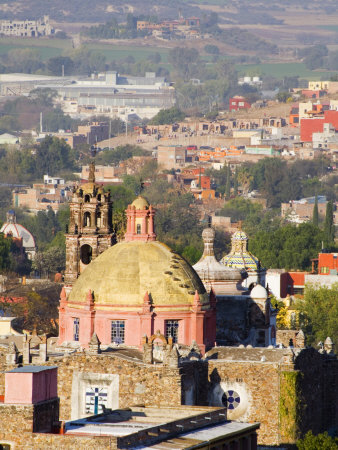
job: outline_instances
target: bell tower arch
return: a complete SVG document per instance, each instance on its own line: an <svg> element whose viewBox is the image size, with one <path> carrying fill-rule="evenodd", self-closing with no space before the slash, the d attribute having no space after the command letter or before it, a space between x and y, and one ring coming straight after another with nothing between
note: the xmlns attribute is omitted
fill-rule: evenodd
<svg viewBox="0 0 338 450"><path fill-rule="evenodd" d="M115 243L115 236L112 230L112 203L109 192L104 192L103 188L95 182L95 165L92 161L90 165L88 182L79 186L73 190L73 195L70 204L70 217L69 226L66 235L66 262L65 281L66 285L72 285L89 263L104 251Z"/></svg>

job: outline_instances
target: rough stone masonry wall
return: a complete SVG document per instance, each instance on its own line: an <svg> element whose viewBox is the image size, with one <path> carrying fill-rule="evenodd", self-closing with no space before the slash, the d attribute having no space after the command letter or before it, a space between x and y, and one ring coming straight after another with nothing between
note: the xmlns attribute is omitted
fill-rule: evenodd
<svg viewBox="0 0 338 450"><path fill-rule="evenodd" d="M172 406L181 405L181 379L180 370L160 365L146 365L141 362L130 361L117 356L104 354L96 355L91 355L79 353L64 357L60 359L51 359L46 365L58 365L58 395L60 398L60 420L70 420L71 416L71 402L73 371L106 374L119 374L119 407L122 408L142 404L146 406L150 405L159 406Z"/></svg>
<svg viewBox="0 0 338 450"><path fill-rule="evenodd" d="M6 360L7 350L4 350L0 349L0 396L3 396L5 393L5 371L7 370L6 365Z"/></svg>
<svg viewBox="0 0 338 450"><path fill-rule="evenodd" d="M278 364L274 363L254 362L242 362L226 360L226 361L209 360L209 379L218 382L226 381L230 383L243 383L248 393L248 413L245 418L245 421L252 422L260 422L261 424L258 434L258 443L266 445L279 445L279 416L278 412L279 398L279 369ZM212 384L209 388L212 389Z"/></svg>
<svg viewBox="0 0 338 450"><path fill-rule="evenodd" d="M47 450L52 449L61 449L74 450L83 449L90 450L117 449L117 439L108 437L80 437L42 433L32 433L33 427L33 415L34 405L10 405L0 404L0 443L16 444L17 448L24 449Z"/></svg>

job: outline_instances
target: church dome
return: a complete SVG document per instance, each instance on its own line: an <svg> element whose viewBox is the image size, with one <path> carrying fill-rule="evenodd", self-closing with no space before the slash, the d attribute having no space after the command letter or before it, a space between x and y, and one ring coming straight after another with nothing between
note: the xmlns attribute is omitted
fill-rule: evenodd
<svg viewBox="0 0 338 450"><path fill-rule="evenodd" d="M16 222L16 218L14 210L10 210L7 214L7 221L1 226L0 232L7 236L12 236L13 238L22 239L22 244L24 248L31 249L35 248L35 240L32 234L23 226L17 223Z"/></svg>
<svg viewBox="0 0 338 450"><path fill-rule="evenodd" d="M232 237L233 240L246 241L248 241L248 237L246 233L244 231L240 230L236 232L235 232Z"/></svg>
<svg viewBox="0 0 338 450"><path fill-rule="evenodd" d="M227 267L232 268L243 269L251 271L256 271L261 269L260 263L258 259L248 251L248 236L244 231L240 230L233 234L231 238L232 246L230 253L221 259L220 263Z"/></svg>
<svg viewBox="0 0 338 450"><path fill-rule="evenodd" d="M132 204L130 205L135 207L135 209L140 210L148 209L149 208L149 204L147 200L143 197L142 196L138 196L132 203Z"/></svg>
<svg viewBox="0 0 338 450"><path fill-rule="evenodd" d="M267 291L262 285L258 284L252 289L252 290L250 294L251 298L254 299L258 300L260 299L265 300L268 298L268 294Z"/></svg>
<svg viewBox="0 0 338 450"><path fill-rule="evenodd" d="M138 310L143 305L145 293L148 292L153 306L163 307L167 305L172 307L177 305L177 310L185 310L190 308L194 301L195 290L198 292L203 309L209 309L209 300L202 282L197 274L187 261L175 253L164 244L157 241L132 241L119 243L108 249L90 263L74 284L68 299L69 304L74 308L80 307L77 302L83 302L88 294L89 289L93 294L96 310L131 311Z"/></svg>

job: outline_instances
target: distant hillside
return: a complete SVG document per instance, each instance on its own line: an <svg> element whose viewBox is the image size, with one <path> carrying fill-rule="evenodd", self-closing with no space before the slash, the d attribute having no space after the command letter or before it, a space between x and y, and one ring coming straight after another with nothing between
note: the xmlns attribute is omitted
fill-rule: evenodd
<svg viewBox="0 0 338 450"><path fill-rule="evenodd" d="M0 19L34 19L45 15L49 15L51 19L60 22L105 22L109 20L113 17L120 21L125 20L127 14L131 13L135 15L157 16L161 18L177 18L180 10L184 16L188 17L197 14L202 14L197 6L190 6L188 2L184 2L177 0L133 0L129 1L119 0L87 0L25 0L20 0L13 2L8 2L8 0L0 0Z"/></svg>

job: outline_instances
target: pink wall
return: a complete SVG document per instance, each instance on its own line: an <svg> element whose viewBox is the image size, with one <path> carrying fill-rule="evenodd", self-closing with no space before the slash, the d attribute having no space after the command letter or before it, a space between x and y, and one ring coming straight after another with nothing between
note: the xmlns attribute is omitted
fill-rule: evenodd
<svg viewBox="0 0 338 450"><path fill-rule="evenodd" d="M125 340L124 345L140 347L142 338L145 334L149 337L154 334L159 330L161 334L165 334L165 320L179 320L178 341L183 344L190 345L194 339L200 347L203 353L206 347L214 346L216 325L215 314L215 310L205 311L200 311L196 313L190 309L192 305L181 305L183 310L188 308L191 310L179 311L162 310L156 307L154 311L149 312L133 311L124 311L114 313L110 311L89 311L70 308L66 308L64 313L60 317L60 329L63 332L59 339L60 345L65 341L73 341L73 322L75 317L80 318L80 324L79 343L83 347L87 347L94 331L97 335L101 343L106 345L111 343L111 320L125 320Z"/></svg>
<svg viewBox="0 0 338 450"><path fill-rule="evenodd" d="M42 401L48 400L57 397L57 368L51 368L53 369L48 369L37 372L7 372L5 375L5 403L32 404ZM27 366L25 368L27 371Z"/></svg>

